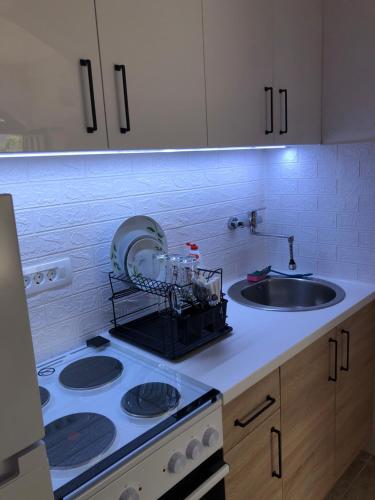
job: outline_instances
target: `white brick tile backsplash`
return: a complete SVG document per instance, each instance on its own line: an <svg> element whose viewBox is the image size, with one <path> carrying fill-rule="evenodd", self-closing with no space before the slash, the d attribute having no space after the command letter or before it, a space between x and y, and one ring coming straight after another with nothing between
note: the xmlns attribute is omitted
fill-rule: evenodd
<svg viewBox="0 0 375 500"><path fill-rule="evenodd" d="M375 211L375 195L365 195L360 197L359 198L359 210L364 212L369 211Z"/></svg>
<svg viewBox="0 0 375 500"><path fill-rule="evenodd" d="M318 195L318 206L319 210L325 210L338 212L347 211L353 211L357 210L359 204L359 200L358 196L346 195Z"/></svg>
<svg viewBox="0 0 375 500"><path fill-rule="evenodd" d="M353 280L357 279L357 268L355 264L348 265L348 264L343 262L321 261L317 261L317 271L319 274L334 278L348 279Z"/></svg>
<svg viewBox="0 0 375 500"><path fill-rule="evenodd" d="M335 145L323 146L316 145L312 146L302 146L298 148L298 159L300 162L307 161L312 161L316 160L323 161L334 161L337 157L337 146Z"/></svg>
<svg viewBox="0 0 375 500"><path fill-rule="evenodd" d="M304 159L299 157L299 153L296 147L289 147L284 149L271 149L266 151L266 162L264 163L270 164L283 163L287 163L301 161L305 161Z"/></svg>
<svg viewBox="0 0 375 500"><path fill-rule="evenodd" d="M313 244L315 243L299 243L299 255L307 258L319 260L325 260L336 261L336 246L328 244Z"/></svg>
<svg viewBox="0 0 375 500"><path fill-rule="evenodd" d="M283 235L294 235L297 243L301 241L308 242L317 242L317 230L315 227L299 226L290 226L287 224L273 224L265 223L262 227L267 233L271 233Z"/></svg>
<svg viewBox="0 0 375 500"><path fill-rule="evenodd" d="M265 192L268 194L279 194L283 195L288 194L298 194L298 180L294 179L272 179L266 181L265 186Z"/></svg>
<svg viewBox="0 0 375 500"><path fill-rule="evenodd" d="M352 262L358 264L368 263L370 265L375 265L375 253L372 248L358 247L343 246L339 245L337 248L337 253L338 261Z"/></svg>
<svg viewBox="0 0 375 500"><path fill-rule="evenodd" d="M315 272L332 277L363 280L375 282L374 262L375 248L375 143L369 144L354 144L326 146L308 146L298 147L298 161L293 169L287 165L273 165L272 158L265 162L273 172L267 175L275 185L274 192L269 189L265 191L266 198L265 203L270 210L298 212L299 218L297 227L288 226L288 222L278 225L266 224L268 231L276 231L283 234L294 234L297 248L296 262L299 270ZM317 163L317 178L306 178L302 173L298 179L298 193L283 190L286 172L298 172L298 163ZM287 254L281 259L281 253L272 253L280 250L280 245L271 242L266 246L270 249L269 257L273 264L276 255L275 265L287 265ZM370 271L366 273L364 262L369 265ZM276 179L280 179L279 189Z"/></svg>
<svg viewBox="0 0 375 500"><path fill-rule="evenodd" d="M296 195L292 196L282 195L271 195L267 197L267 208L272 209L302 210L313 210L317 208L318 204L318 197L314 195Z"/></svg>
<svg viewBox="0 0 375 500"><path fill-rule="evenodd" d="M99 307L99 294L97 290L89 290L88 292L84 292L61 299L53 302L48 305L47 323L52 324L69 319L76 316L79 316L83 313L91 311L96 311Z"/></svg>
<svg viewBox="0 0 375 500"><path fill-rule="evenodd" d="M167 233L171 251L180 251L187 239L199 242L205 266L224 268L225 277L245 276L246 272L271 264L276 268L287 271L289 258L287 240L268 239L250 235L248 229L231 231L227 227L227 218L232 215L245 215L252 209L265 206L264 221L258 228L262 231L295 236L295 254L299 272L316 272L322 275L375 282L375 144L288 147L284 149L173 153L166 154L115 155L25 158L0 158L0 191L13 193L23 264L70 256L73 267L73 282L70 286L42 293L28 299L35 350L40 360L77 346L89 336L108 328L112 313L108 299L109 246L114 233L124 219L136 214L147 214L157 219ZM139 298L133 296L132 309Z"/></svg>
<svg viewBox="0 0 375 500"><path fill-rule="evenodd" d="M374 283L375 281L375 266L370 266L366 263L360 264L358 264L358 280L366 282Z"/></svg>
<svg viewBox="0 0 375 500"><path fill-rule="evenodd" d="M361 177L375 177L375 156L373 159L369 159L363 160L360 163L360 173Z"/></svg>
<svg viewBox="0 0 375 500"><path fill-rule="evenodd" d="M281 163L277 164L265 165L264 168L263 177L268 178L276 178L280 179L287 178L285 179L313 178L317 176L317 163L315 162L297 163L290 162L286 163Z"/></svg>
<svg viewBox="0 0 375 500"><path fill-rule="evenodd" d="M298 225L298 213L292 210L273 210L269 209L267 204L267 209L264 216L266 223L273 224L284 225L287 221L287 225L294 226ZM258 229L262 230L260 225Z"/></svg>
<svg viewBox="0 0 375 500"><path fill-rule="evenodd" d="M299 221L301 226L319 227L328 228L336 228L336 214L332 212L317 211L311 212L299 212Z"/></svg>
<svg viewBox="0 0 375 500"><path fill-rule="evenodd" d="M322 161L318 162L318 176L323 179L328 178L344 178L346 177L351 178L359 176L359 160L353 159L340 160L328 161L326 162Z"/></svg>
<svg viewBox="0 0 375 500"><path fill-rule="evenodd" d="M358 232L356 231L337 230L327 229L322 228L318 230L318 241L322 243L332 243L337 244L348 245L352 246L358 244Z"/></svg>
<svg viewBox="0 0 375 500"><path fill-rule="evenodd" d="M325 178L323 179L303 179L299 180L298 188L298 192L302 194L336 194L336 178Z"/></svg>
<svg viewBox="0 0 375 500"><path fill-rule="evenodd" d="M363 246L372 248L375 254L375 231L360 231L359 234L359 246Z"/></svg>

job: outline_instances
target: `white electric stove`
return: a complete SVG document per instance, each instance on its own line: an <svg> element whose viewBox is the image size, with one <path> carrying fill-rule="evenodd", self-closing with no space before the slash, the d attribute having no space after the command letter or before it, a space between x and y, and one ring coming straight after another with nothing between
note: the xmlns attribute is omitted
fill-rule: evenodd
<svg viewBox="0 0 375 500"><path fill-rule="evenodd" d="M229 471L222 458L221 398L219 392L176 372L162 363L156 363L129 350L125 344L108 336L92 338L87 345L41 364L37 368L45 431L45 440L55 499L79 498L138 500L211 498L209 493L215 491L215 499L224 498L223 476Z"/></svg>

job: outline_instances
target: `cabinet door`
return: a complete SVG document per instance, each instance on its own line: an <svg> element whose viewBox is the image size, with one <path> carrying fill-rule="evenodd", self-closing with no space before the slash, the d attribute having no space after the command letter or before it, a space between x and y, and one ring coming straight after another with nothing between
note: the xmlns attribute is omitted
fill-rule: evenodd
<svg viewBox="0 0 375 500"><path fill-rule="evenodd" d="M301 352L281 367L281 426L283 434L282 446L283 466L283 499L292 500L319 500L324 498L334 483L335 418L335 382L329 378L335 379L335 354L336 344L335 331L332 331Z"/></svg>
<svg viewBox="0 0 375 500"><path fill-rule="evenodd" d="M2 0L0 4L0 151L55 151L107 149L107 143L94 4L92 0L33 0L32 4L27 0ZM80 66L80 59L90 60L92 71L92 86L90 94L88 66ZM95 100L97 129L90 132L86 129L93 126L92 108Z"/></svg>
<svg viewBox="0 0 375 500"><path fill-rule="evenodd" d="M201 0L160 0L153 2L146 0L96 0L103 79L108 126L109 141L111 149L146 149L203 147L207 145L204 76L202 18L202 9Z"/></svg>
<svg viewBox="0 0 375 500"><path fill-rule="evenodd" d="M375 359L374 353L375 349L375 303L371 303L339 326L337 330L337 335L339 342L339 374L336 392L336 476L339 477L351 463L359 452L368 442L371 436L372 424L373 397Z"/></svg>
<svg viewBox="0 0 375 500"><path fill-rule="evenodd" d="M282 500L282 481L280 477L282 474L279 449L280 441L280 411L279 411L270 417L225 455L225 461L230 465L230 473L225 480L226 498L230 500Z"/></svg>
<svg viewBox="0 0 375 500"><path fill-rule="evenodd" d="M373 63L375 38L374 24L375 14L375 2L371 0L329 0L324 3L324 17L325 21L324 34L324 94L323 105L324 115L323 142L328 143L366 141L375 139L375 72Z"/></svg>
<svg viewBox="0 0 375 500"><path fill-rule="evenodd" d="M265 92L265 87L272 87L272 0L203 0L203 14L207 106L208 143L209 147L232 146L265 145L274 143L274 133L265 134L266 129L271 131L270 108L271 90Z"/></svg>
<svg viewBox="0 0 375 500"><path fill-rule="evenodd" d="M277 144L294 144L321 143L321 98L322 76L322 0L274 0L274 74L275 108L275 139Z"/></svg>

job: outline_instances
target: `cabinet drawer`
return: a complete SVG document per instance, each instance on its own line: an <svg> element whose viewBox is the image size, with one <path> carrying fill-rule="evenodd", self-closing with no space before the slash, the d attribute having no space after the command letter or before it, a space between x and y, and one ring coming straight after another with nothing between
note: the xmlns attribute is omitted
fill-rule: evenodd
<svg viewBox="0 0 375 500"><path fill-rule="evenodd" d="M279 370L277 369L259 382L229 403L224 406L223 413L224 441L224 451L228 451L280 407L280 395Z"/></svg>

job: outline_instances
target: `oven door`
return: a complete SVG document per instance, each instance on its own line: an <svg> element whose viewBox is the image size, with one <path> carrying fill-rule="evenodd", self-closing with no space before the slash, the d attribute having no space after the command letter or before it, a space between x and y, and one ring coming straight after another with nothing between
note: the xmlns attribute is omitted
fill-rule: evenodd
<svg viewBox="0 0 375 500"><path fill-rule="evenodd" d="M218 450L215 454L210 457L159 499L160 500L174 500L178 499L191 500L225 500L225 489L224 478L229 472L229 466L223 461L223 450Z"/></svg>

